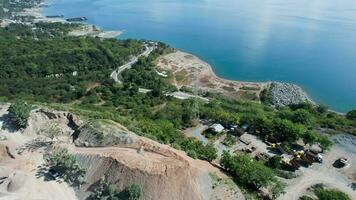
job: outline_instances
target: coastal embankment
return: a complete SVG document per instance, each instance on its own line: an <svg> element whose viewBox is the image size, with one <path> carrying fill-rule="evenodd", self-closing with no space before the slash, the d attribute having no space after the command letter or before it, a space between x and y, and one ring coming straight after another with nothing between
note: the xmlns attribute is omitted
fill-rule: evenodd
<svg viewBox="0 0 356 200"><path fill-rule="evenodd" d="M221 94L225 96L246 100L260 101L261 92L266 89L270 90L273 100L273 105L278 106L284 106L290 104L300 103L306 101L313 102L303 90L298 86L294 84L271 82L254 82L234 81L221 78L214 73L213 68L210 64L191 54L181 51L177 51L161 57L156 60L156 65L158 70L166 71L170 73L170 82L181 90L183 87L192 88L195 90L207 91ZM88 24L83 24L68 34L72 36L88 36L106 38L115 38L122 34L122 31L104 31L94 25ZM57 18L43 16L41 4L31 8L27 9L17 14L23 16L30 16L34 18L34 22L43 22L56 23L54 22L69 23L64 19L59 17Z"/></svg>
<svg viewBox="0 0 356 200"><path fill-rule="evenodd" d="M207 91L218 93L228 97L237 98L245 100L250 100L259 101L262 90L268 90L268 93L271 94L272 101L271 103L277 107L304 102L314 103L312 101L301 87L297 85L288 83L272 82L254 82L234 81L221 78L215 74L211 65L199 58L191 54L177 50L175 52L159 57L156 61L157 68L161 71L169 72L170 76L170 82L178 88L188 87L189 88L197 88L198 90Z"/></svg>

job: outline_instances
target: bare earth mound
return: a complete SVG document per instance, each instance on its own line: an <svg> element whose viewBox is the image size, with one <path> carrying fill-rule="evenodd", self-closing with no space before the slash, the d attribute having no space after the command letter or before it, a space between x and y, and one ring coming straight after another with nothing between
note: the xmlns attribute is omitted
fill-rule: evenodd
<svg viewBox="0 0 356 200"><path fill-rule="evenodd" d="M218 169L203 161L191 159L183 152L173 149L168 146L157 143L148 139L139 137L134 135L130 135L134 143L116 145L112 147L85 148L81 147L67 147L74 154L81 165L87 169L86 185L84 185L78 193L79 199L84 199L90 194L89 191L93 189L100 180L101 177L106 176L108 181L114 184L120 190L122 190L131 183L135 183L139 185L143 191L143 195L142 199L152 200L157 199L165 200L182 199L192 199L196 200L209 199L240 199L244 199L238 188L234 185L229 186L225 185L218 187L213 187L215 183L211 175L214 173L226 178Z"/></svg>

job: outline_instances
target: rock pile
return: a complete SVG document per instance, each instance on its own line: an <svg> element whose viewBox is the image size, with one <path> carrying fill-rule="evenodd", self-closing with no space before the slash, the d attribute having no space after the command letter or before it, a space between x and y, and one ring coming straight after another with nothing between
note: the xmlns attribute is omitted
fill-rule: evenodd
<svg viewBox="0 0 356 200"><path fill-rule="evenodd" d="M312 103L312 102L307 95L300 86L293 84L288 83L272 82L270 88L270 92L272 99L272 104L277 107L281 107L289 105L302 103L304 102L308 102Z"/></svg>

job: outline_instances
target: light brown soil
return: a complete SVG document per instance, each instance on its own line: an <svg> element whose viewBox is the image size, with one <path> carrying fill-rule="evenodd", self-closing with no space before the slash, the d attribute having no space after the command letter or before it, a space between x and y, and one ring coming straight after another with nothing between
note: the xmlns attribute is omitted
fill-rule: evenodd
<svg viewBox="0 0 356 200"><path fill-rule="evenodd" d="M40 113L33 112L31 115L29 127L25 130L11 131L3 126L6 117L8 105L0 105L0 125L0 136L4 136L8 139L0 142L0 177L2 177L2 181L0 181L0 199L27 200L64 200L62 199L73 200L77 199L73 188L70 188L67 184L54 181L48 181L38 174L38 167L44 164L43 155L44 148L32 149L31 151L28 147L22 154L18 154L19 150L38 136L35 131L46 125L49 120L47 117ZM65 119L57 119L58 122Z"/></svg>
<svg viewBox="0 0 356 200"><path fill-rule="evenodd" d="M184 86L189 87L195 87L195 86L204 91L211 91L220 93L230 97L236 97L244 99L254 100L258 100L260 92L269 84L267 83L256 83L250 82L232 81L224 79L217 77L213 71L211 66L197 57L187 53L179 51L174 52L160 57L156 60L156 65L159 70L163 70L171 72L172 76L171 81L174 85L180 88Z"/></svg>
<svg viewBox="0 0 356 200"><path fill-rule="evenodd" d="M87 173L86 182L90 183L83 186L78 194L80 199L85 199L89 194L86 189L93 187L92 184L98 182L102 176L107 176L109 181L114 184L120 190L124 189L130 183L135 183L141 186L144 195L142 199L152 200L155 199L197 199L218 199L213 196L217 194L219 199L244 199L238 188L233 184L229 187L222 185L213 189L214 182L209 173L216 173L219 177L227 178L224 174L207 162L190 158L184 152L173 149L167 145L163 145L145 138L133 136L134 144L119 145L111 147L93 148L66 147L77 156L78 161L87 169ZM142 148L143 152L138 151Z"/></svg>

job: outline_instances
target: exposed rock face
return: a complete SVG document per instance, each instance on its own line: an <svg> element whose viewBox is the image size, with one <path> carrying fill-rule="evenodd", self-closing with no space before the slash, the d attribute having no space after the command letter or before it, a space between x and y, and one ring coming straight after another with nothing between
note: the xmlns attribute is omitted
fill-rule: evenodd
<svg viewBox="0 0 356 200"><path fill-rule="evenodd" d="M0 144L0 161L10 158L12 158L14 157L10 154L9 149L8 147L2 144Z"/></svg>
<svg viewBox="0 0 356 200"><path fill-rule="evenodd" d="M58 127L61 131L63 134L63 136L69 136L83 123L78 117L71 113L64 111L57 111L51 110L44 108L38 108L40 109L35 109L31 111L30 117L28 121L28 126L22 132L27 135L37 135L46 130L50 127L54 125Z"/></svg>
<svg viewBox="0 0 356 200"><path fill-rule="evenodd" d="M288 83L272 82L270 88L270 92L272 99L272 104L276 106L277 107L281 107L289 105L302 103L304 102L308 102L312 103L312 102L308 97L307 95L300 86L293 84Z"/></svg>
<svg viewBox="0 0 356 200"><path fill-rule="evenodd" d="M85 123L76 130L73 134L73 139L76 146L81 147L101 147L117 145L122 144L129 144L133 143L132 137L128 133L130 132L127 130L119 127L115 127L111 124L107 124L96 122L91 122L89 123Z"/></svg>
<svg viewBox="0 0 356 200"><path fill-rule="evenodd" d="M76 130L83 122L76 116L71 113L67 112L54 111L50 111L45 109L39 109L35 112L38 113L42 113L50 120L57 120L66 121L67 125L74 130Z"/></svg>

